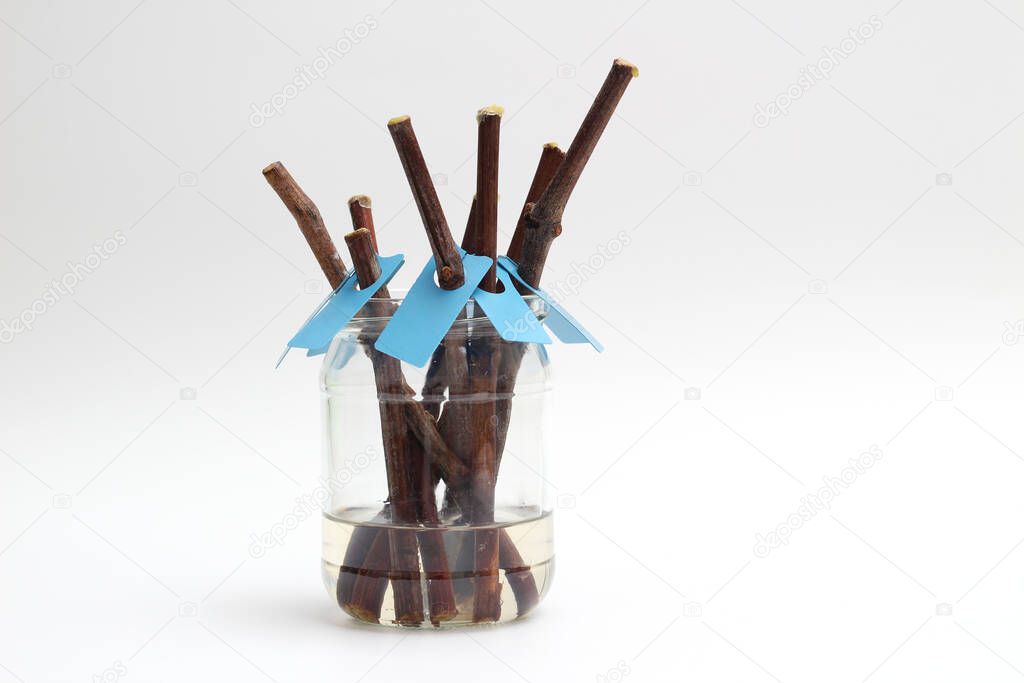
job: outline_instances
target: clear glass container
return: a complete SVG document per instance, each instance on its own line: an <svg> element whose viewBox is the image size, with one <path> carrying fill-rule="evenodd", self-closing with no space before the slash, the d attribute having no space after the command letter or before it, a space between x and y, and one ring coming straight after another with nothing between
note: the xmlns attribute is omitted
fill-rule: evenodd
<svg viewBox="0 0 1024 683"><path fill-rule="evenodd" d="M550 385L547 353L543 345L505 342L471 299L425 368L417 368L375 351L373 344L400 300L375 298L335 337L324 359L321 375L324 411L324 476L330 483L331 496L323 518L322 574L327 590L346 613L361 621L386 625L443 627L508 621L523 617L535 608L548 589L553 573L553 532L550 494L545 479L545 395ZM544 318L543 301L525 298L539 318Z"/></svg>

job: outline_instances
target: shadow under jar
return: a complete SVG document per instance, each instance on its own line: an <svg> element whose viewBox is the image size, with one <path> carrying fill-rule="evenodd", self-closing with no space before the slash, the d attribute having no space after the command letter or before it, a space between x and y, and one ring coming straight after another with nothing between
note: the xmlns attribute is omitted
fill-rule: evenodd
<svg viewBox="0 0 1024 683"><path fill-rule="evenodd" d="M322 573L327 589L344 611L360 621L387 625L444 627L509 621L522 617L535 608L548 589L553 573L553 531L549 490L545 483L545 395L549 388L548 356L543 345L505 342L472 299L468 302L425 368L417 368L374 350L373 345L401 300L375 298L336 336L325 356L321 377L324 405L325 476L331 494L323 519ZM543 302L533 297L524 298L540 319L544 319Z"/></svg>

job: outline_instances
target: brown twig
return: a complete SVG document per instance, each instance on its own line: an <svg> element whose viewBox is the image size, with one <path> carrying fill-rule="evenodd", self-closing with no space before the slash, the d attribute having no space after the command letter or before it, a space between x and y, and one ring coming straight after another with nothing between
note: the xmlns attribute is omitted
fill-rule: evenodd
<svg viewBox="0 0 1024 683"><path fill-rule="evenodd" d="M474 554L474 605L473 620L477 622L496 621L501 616L498 535L494 528L485 528L494 522L496 458L495 382L498 366L499 348L494 338L489 340L489 325L485 319L477 323L483 328L480 334L470 338L466 352L470 393L473 397L469 405L469 458L472 498L469 516L471 523L480 527L475 533ZM496 292L498 173L499 162L501 107L492 106L480 110L477 115L478 129L477 171L474 219L470 225L474 253L491 259L491 267L479 285L484 291Z"/></svg>
<svg viewBox="0 0 1024 683"><path fill-rule="evenodd" d="M374 250L379 253L379 249L372 214L372 202L370 197L366 195L356 195L349 198L348 205L352 222L353 230L366 229L370 232L371 239Z"/></svg>
<svg viewBox="0 0 1024 683"><path fill-rule="evenodd" d="M345 595L342 591L342 583L339 577L337 598L340 605L348 613L363 621L375 622L379 620L389 579L391 541L388 529L372 526L358 526L354 532L348 548L357 542L366 548L360 561L355 572L351 573L351 586ZM361 538L356 538L357 533Z"/></svg>
<svg viewBox="0 0 1024 683"><path fill-rule="evenodd" d="M527 212L525 224L521 261L519 271L525 280L533 286L538 286L541 274L551 243L561 233L561 218L569 198L602 133L613 115L615 108L632 79L638 75L638 68L624 60L616 59L607 77L571 144L564 159L542 195Z"/></svg>
<svg viewBox="0 0 1024 683"><path fill-rule="evenodd" d="M551 142L544 145L533 179L527 193L513 236L506 252L507 256L518 263L522 256L522 250L525 226L525 221L529 205L536 202L547 188L552 178L565 157L565 152L560 149L557 143Z"/></svg>
<svg viewBox="0 0 1024 683"><path fill-rule="evenodd" d="M411 480L411 467L408 461L408 433L401 406L392 399L395 391L400 390L400 361L373 350L372 359L378 384L378 399L384 449L389 501L392 523L399 525L415 525L417 518L417 496ZM424 620L419 580L419 561L415 532L411 529L391 529L390 534L390 559L396 623L418 625Z"/></svg>
<svg viewBox="0 0 1024 683"><path fill-rule="evenodd" d="M339 287L347 274L347 270L328 233L321 215L316 205L300 187L281 162L274 162L263 169L263 175L291 213L311 248L321 268L333 289Z"/></svg>
<svg viewBox="0 0 1024 683"><path fill-rule="evenodd" d="M345 555L340 568L336 591L337 601L344 610L366 620L377 620L380 615L380 601L370 597L370 593L377 593L376 588L372 591L366 586L357 598L355 592L358 581L368 570L381 567L379 558L370 559L370 555L380 531L378 526L361 525L355 526L346 547ZM386 575L379 591L382 599L387 583ZM383 517L378 515L382 522ZM372 615L372 619L366 618Z"/></svg>
<svg viewBox="0 0 1024 683"><path fill-rule="evenodd" d="M503 108L493 105L482 109L477 114L478 134L476 193L471 211L472 221L466 232L475 236L471 239L474 248L473 253L491 258L491 267L479 285L486 292L497 292L496 264L497 250L498 185L500 126Z"/></svg>
<svg viewBox="0 0 1024 683"><path fill-rule="evenodd" d="M392 523L400 525L415 525L418 517L417 498L411 479L411 468L408 459L408 433L402 405L395 399L403 394L400 361L370 348L369 352L373 368L377 390L388 488L388 496ZM391 574L395 606L395 622L402 624L420 624L423 620L423 611L419 583L419 563L415 531L394 528L389 533ZM352 232L345 237L358 279L360 287L369 287L380 277L380 269L368 234L368 230ZM383 301L370 301L371 315L376 317L386 315L390 312ZM386 296L387 292L377 292Z"/></svg>
<svg viewBox="0 0 1024 683"><path fill-rule="evenodd" d="M400 116L390 120L387 125L392 137L429 239L434 256L439 286L447 290L456 289L464 283L464 274L461 259L451 234L410 120L408 116Z"/></svg>
<svg viewBox="0 0 1024 683"><path fill-rule="evenodd" d="M510 257L518 263L520 276L533 287L538 287L551 243L561 232L561 218L570 195L627 86L638 73L638 68L624 60L616 59L606 79L558 168L538 198L533 203L528 198L515 233L523 237L516 256L512 256L513 249L510 245ZM525 349L520 345L504 345L498 379L497 394L508 398L499 401L497 410L498 436L497 460L500 464L511 416L511 398ZM530 191L540 182L536 175Z"/></svg>
<svg viewBox="0 0 1024 683"><path fill-rule="evenodd" d="M379 396L390 504L393 520L406 525L422 523L436 527L438 522L434 490L424 448L412 436L410 417L418 414L408 409L410 390L404 378L399 360L372 349L370 354ZM419 563L416 551L417 535L403 530L391 532L391 567L404 576L409 575L409 581L392 582L395 592L396 620L400 623L420 623L423 618L421 605L417 614ZM457 612L443 540L439 534L422 532L418 537L424 568L427 573L430 618L435 624L455 617ZM369 230L359 229L345 236L360 286L369 287L380 277L381 272ZM377 300L369 303L377 308L370 314L384 316L392 312L394 304L378 300L391 297L385 285L376 292Z"/></svg>

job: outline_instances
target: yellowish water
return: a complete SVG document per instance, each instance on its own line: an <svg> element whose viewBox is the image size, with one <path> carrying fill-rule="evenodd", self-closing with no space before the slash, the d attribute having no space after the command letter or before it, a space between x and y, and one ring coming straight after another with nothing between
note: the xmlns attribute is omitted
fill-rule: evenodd
<svg viewBox="0 0 1024 683"><path fill-rule="evenodd" d="M517 508L495 510L495 518L503 521L485 526L448 526L438 529L406 528L400 533L415 534L418 547L423 549L426 534L433 534L433 543L442 542L458 611L454 617L434 625L446 627L473 623L475 585L478 574L474 567L474 547L478 538L498 539L501 533L499 581L501 585L499 623L520 618L533 609L549 588L553 572L553 526L551 514ZM348 600L343 609L359 620L388 625L395 625L395 588L418 591L422 597L423 613L422 625L431 626L429 580L420 556L417 572L399 573L392 571L386 536L381 537L382 546L375 555L346 567L345 559L371 547L367 539L373 539L379 531L393 528L379 523L353 523L344 520L372 518L373 511L346 510L323 516L323 546L322 573L326 589L334 600L339 598L339 576L344 574L348 587L340 592ZM353 604L370 607L352 609ZM369 595L376 595L376 599L363 599Z"/></svg>

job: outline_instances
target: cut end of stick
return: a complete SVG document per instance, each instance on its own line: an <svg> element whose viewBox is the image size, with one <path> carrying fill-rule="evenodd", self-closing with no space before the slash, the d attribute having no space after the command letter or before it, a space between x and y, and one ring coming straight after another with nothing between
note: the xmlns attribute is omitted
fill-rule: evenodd
<svg viewBox="0 0 1024 683"><path fill-rule="evenodd" d="M484 118L490 116L496 116L501 117L504 113L504 108L495 104L482 108L477 112L476 119L478 123Z"/></svg>
<svg viewBox="0 0 1024 683"><path fill-rule="evenodd" d="M374 251L379 251L373 220L371 198L365 195L355 195L348 200L348 206L352 224L352 228L356 230L363 228L367 229L370 234L370 238Z"/></svg>
<svg viewBox="0 0 1024 683"><path fill-rule="evenodd" d="M403 123L409 121L410 117L407 115L402 115L391 118L387 123L388 128L389 127Z"/></svg>
<svg viewBox="0 0 1024 683"><path fill-rule="evenodd" d="M262 174L266 177L268 177L273 174L278 173L283 169L283 164L279 161L275 161L268 165L262 170Z"/></svg>
<svg viewBox="0 0 1024 683"><path fill-rule="evenodd" d="M543 148L548 149L559 149L559 145L557 142L551 141L553 142L544 143Z"/></svg>
<svg viewBox="0 0 1024 683"><path fill-rule="evenodd" d="M372 208L372 202L370 197L366 195L354 195L348 199L348 205L351 206L355 204L364 208Z"/></svg>
<svg viewBox="0 0 1024 683"><path fill-rule="evenodd" d="M362 239L366 239L370 237L370 231L365 228L359 228L345 235L344 240L349 244L355 243Z"/></svg>
<svg viewBox="0 0 1024 683"><path fill-rule="evenodd" d="M615 66L629 68L633 77L635 78L639 76L639 70L637 66L630 62L621 58L619 58L614 61Z"/></svg>

